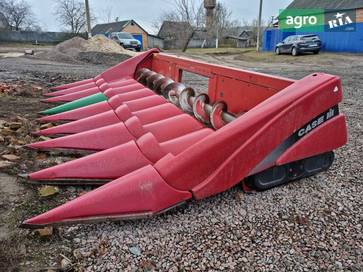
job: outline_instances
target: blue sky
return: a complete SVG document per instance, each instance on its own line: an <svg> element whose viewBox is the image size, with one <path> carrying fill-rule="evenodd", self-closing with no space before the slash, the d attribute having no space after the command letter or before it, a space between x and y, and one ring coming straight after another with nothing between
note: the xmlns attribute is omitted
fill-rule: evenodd
<svg viewBox="0 0 363 272"><path fill-rule="evenodd" d="M92 9L98 19L97 22L102 23L106 17L106 10L112 9L112 18L119 17L120 20L134 19L148 31L151 33L155 32L152 26L154 21L165 11L173 8L172 0L89 0ZM62 27L58 23L54 15L55 4L55 0L26 0L31 6L39 25L45 30L50 31L60 31ZM256 18L258 13L259 0L220 0L220 2L224 2L232 11L232 18L241 21L245 20L250 21ZM266 20L272 16L278 14L279 9L285 8L293 0L264 0L263 17Z"/></svg>

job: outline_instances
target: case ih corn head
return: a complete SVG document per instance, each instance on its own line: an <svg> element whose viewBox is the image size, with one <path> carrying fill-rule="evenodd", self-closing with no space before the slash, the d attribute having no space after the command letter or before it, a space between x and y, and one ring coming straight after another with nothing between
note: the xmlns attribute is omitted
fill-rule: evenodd
<svg viewBox="0 0 363 272"><path fill-rule="evenodd" d="M40 184L75 185L103 185L94 190L45 213L22 222L24 227L36 227L47 225L103 220L138 218L161 213L194 198L202 199L226 190L241 182L245 191L264 190L327 170L334 160L333 151L347 142L346 118L338 111L338 104L342 99L341 80L336 76L320 73L313 74L297 81L289 79L199 62L160 53L156 50L150 50L115 66L94 78L57 87L47 95L46 102L66 102L45 111L39 121L64 123L35 133L40 135L63 136L31 144L27 147L41 150L64 149L93 151L89 155L27 175L28 182ZM199 93L181 83L183 70L209 78L207 92Z"/></svg>

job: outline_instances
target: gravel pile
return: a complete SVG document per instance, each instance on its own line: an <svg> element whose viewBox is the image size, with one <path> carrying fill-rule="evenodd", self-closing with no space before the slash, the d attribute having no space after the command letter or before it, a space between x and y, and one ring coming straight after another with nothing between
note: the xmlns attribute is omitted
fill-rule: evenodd
<svg viewBox="0 0 363 272"><path fill-rule="evenodd" d="M85 47L86 51L96 52L111 53L125 54L130 56L134 56L138 53L128 50L127 50L120 46L119 44L112 40L107 38L103 35L95 35L85 43L84 47Z"/></svg>
<svg viewBox="0 0 363 272"><path fill-rule="evenodd" d="M361 108L362 104L361 88L363 67L359 63L354 72L331 71L331 67L320 67L320 70L329 69L332 74L341 74L345 79L345 99L341 109L347 116L350 129L349 144L336 152L336 160L331 169L327 172L261 193L245 194L238 187L214 197L201 201L193 201L166 214L153 218L132 222L106 223L61 228L64 237L72 241L75 249L72 258L77 267L89 271L285 271L363 271L362 205L363 201L362 186L363 133ZM291 70L284 71L284 75L292 78L306 75L317 70L305 66L301 71ZM184 80L193 87L193 79L201 87L200 79L191 78ZM274 64L269 73L278 73L280 68Z"/></svg>
<svg viewBox="0 0 363 272"><path fill-rule="evenodd" d="M59 44L53 49L47 52L40 53L35 57L53 61L80 64L84 63L113 65L135 55L136 53L125 49L112 40L107 38L103 35L97 35L88 40L86 40L80 37L75 37Z"/></svg>

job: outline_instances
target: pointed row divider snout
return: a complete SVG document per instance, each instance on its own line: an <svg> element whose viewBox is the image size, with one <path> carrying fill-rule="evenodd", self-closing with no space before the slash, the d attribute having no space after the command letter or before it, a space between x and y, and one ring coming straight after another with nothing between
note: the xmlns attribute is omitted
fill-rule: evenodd
<svg viewBox="0 0 363 272"><path fill-rule="evenodd" d="M54 107L41 112L39 114L48 115L57 114L94 104L99 102L106 101L110 98L116 95L136 91L146 87L141 84L135 83L120 87L107 89L104 93L101 92L74 100L70 102ZM52 101L60 97L54 97ZM73 95L65 95L68 96L74 96Z"/></svg>
<svg viewBox="0 0 363 272"><path fill-rule="evenodd" d="M41 102L49 103L53 103L68 102L72 101L88 96L99 93L100 91L98 87L96 86L91 88L90 88L80 91L62 95L57 96L53 96L49 98L43 99L42 98Z"/></svg>
<svg viewBox="0 0 363 272"><path fill-rule="evenodd" d="M118 117L117 113L111 108L111 110L88 117L71 122L35 132L35 134L40 135L68 134L71 134L86 131L92 129L98 128L119 122L124 120L124 117L120 116ZM128 93L115 97L114 101L109 102L115 104L122 106L123 104L127 105L133 101L137 101L133 103L140 103L139 107L143 109L150 105L148 104L155 105L149 102L158 102L157 106L166 103L167 103L165 99L159 96L154 94L149 90L145 90L149 95L143 98L138 99L139 96L146 96L139 92ZM156 111L151 112L155 114L155 117L158 117ZM143 102L146 102L146 105L142 105ZM145 99L149 97L151 99ZM121 117L123 120L120 120Z"/></svg>
<svg viewBox="0 0 363 272"><path fill-rule="evenodd" d="M167 141L159 142L154 133L147 133L143 135L136 140L132 140L120 145L71 161L52 167L35 172L28 175L28 179L33 182L37 181L46 184L57 184L61 185L78 184L92 184L96 185L103 184L110 180L120 177L145 166L153 164L169 153L176 155L206 137L213 132L211 129L206 128L197 130L181 136L173 138Z"/></svg>
<svg viewBox="0 0 363 272"><path fill-rule="evenodd" d="M81 132L102 127L120 122L120 121L112 110L106 112L100 113L96 115L75 121L44 129L33 133L35 135L41 135L46 136L55 135L72 134Z"/></svg>
<svg viewBox="0 0 363 272"><path fill-rule="evenodd" d="M149 59L154 53L158 53L160 51L156 49L150 49L150 50L140 53L135 56L120 63L108 69L95 77L54 87L50 89L55 92L49 92L48 96L58 96L60 91L71 92L84 90L92 87L99 86L99 88L102 84L107 83L112 87L117 86L118 83L129 79L133 79L132 75L136 69L137 66L145 60ZM60 93L63 95L64 93Z"/></svg>
<svg viewBox="0 0 363 272"><path fill-rule="evenodd" d="M163 212L168 208L184 202L193 197L189 191L179 191L170 186L151 165L147 165L127 175L117 179L82 196L54 209L25 221L21 226L28 228L37 228L55 224L63 224L81 222L92 222L110 220L131 219L140 218Z"/></svg>
<svg viewBox="0 0 363 272"><path fill-rule="evenodd" d="M168 102L162 97L157 95L149 96L131 100L127 100L129 95L124 94L122 95L117 95L106 101L101 102L69 111L47 116L44 116L38 119L41 122L67 121L74 121L93 116L97 114L112 110L116 110L120 105L125 104L129 107L131 111L137 111L151 107L163 104Z"/></svg>
<svg viewBox="0 0 363 272"><path fill-rule="evenodd" d="M93 88L97 88L98 87L95 82L92 81L83 85L77 86L56 91L50 92L43 94L45 96L49 97L53 97L62 95L69 94L76 92L82 91Z"/></svg>
<svg viewBox="0 0 363 272"><path fill-rule="evenodd" d="M125 142L134 138L135 137L126 130L123 123L125 122L127 129L128 122L126 121L134 116L138 118L143 125L151 124L161 120L168 119L183 114L183 112L175 106L167 103L157 106L134 112L131 112L127 105L120 106L115 112L118 118L109 117L110 124L102 127L99 129L93 129L78 133L45 141L38 142L27 145L30 148L43 149L47 150L53 148L90 150L94 151L103 150ZM93 117L88 118L94 120L88 124L94 124L96 119L94 115ZM111 115L113 111L105 112ZM105 114L105 113L98 115L100 116ZM85 119L78 121L84 121Z"/></svg>
<svg viewBox="0 0 363 272"><path fill-rule="evenodd" d="M149 132L151 132L159 142L167 141L201 129L203 128L203 126L187 114L180 114L175 116L148 124L143 125L138 117L134 116L123 122L116 122L113 124L96 129L89 130L79 133L38 143L29 144L28 147L41 149L60 148L92 150L96 151L106 149L118 144L121 144L133 139L137 139Z"/></svg>
<svg viewBox="0 0 363 272"><path fill-rule="evenodd" d="M71 92L71 94L62 95L57 97L53 97L45 100L45 102L53 102L67 100L73 100L69 102L47 110L40 112L40 114L47 115L51 115L65 112L83 107L107 100L107 99L120 93L121 92L131 91L131 89L127 89L128 87L134 90L138 88L144 88L145 86L132 79L128 77L126 80L122 80L115 82L110 83L106 83L103 81L99 84L100 92L91 95L86 97L78 98L80 96L95 92L96 89L91 88L91 90L82 90L80 94L76 92ZM161 82L161 79L166 79L166 82L170 82L163 76L159 75L155 80ZM141 69L141 71L149 71L151 70L145 69ZM149 85L153 85L153 82L149 82ZM80 86L75 87L79 88ZM79 99L74 100L75 98ZM132 84L138 85L136 86ZM64 92L65 90L61 90Z"/></svg>
<svg viewBox="0 0 363 272"><path fill-rule="evenodd" d="M129 92L145 88L145 86L139 83L134 80L133 80L127 84L123 84L122 86L109 88L111 87L105 86L102 91L97 87L92 88L85 90L59 96L57 96L42 100L42 102L50 102L48 103L57 102L69 102L92 95L99 93L102 93L109 98L115 95L127 92Z"/></svg>
<svg viewBox="0 0 363 272"><path fill-rule="evenodd" d="M90 82L83 85L81 85L52 92L46 93L45 96L48 96L53 97L65 95L87 90L93 88L98 88L99 91L102 91L102 86L105 85L108 87L121 87L135 82L134 78L128 77L123 78L123 79L109 83L107 83L103 80L98 80L94 82Z"/></svg>
<svg viewBox="0 0 363 272"><path fill-rule="evenodd" d="M71 102L66 103L49 109L39 112L39 114L46 115L50 115L68 111L72 110L86 106L107 100L107 97L102 93L98 93L93 95L78 99Z"/></svg>
<svg viewBox="0 0 363 272"><path fill-rule="evenodd" d="M78 86L84 86L88 84L93 84L95 83L95 79L93 78L88 78L90 79L85 79L83 80L70 83L58 86L55 86L50 88L52 91L53 92L61 90L63 90L71 88Z"/></svg>
<svg viewBox="0 0 363 272"><path fill-rule="evenodd" d="M98 103L97 103L83 107L60 113L51 115L43 116L42 117L37 119L38 121L43 123L46 122L70 121L73 121L81 119L88 117L111 110L113 110L108 102L109 101L103 101Z"/></svg>

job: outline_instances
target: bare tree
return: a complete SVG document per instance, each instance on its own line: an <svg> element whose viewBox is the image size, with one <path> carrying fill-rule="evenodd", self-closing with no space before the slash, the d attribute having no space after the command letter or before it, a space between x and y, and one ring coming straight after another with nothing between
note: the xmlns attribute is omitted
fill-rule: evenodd
<svg viewBox="0 0 363 272"><path fill-rule="evenodd" d="M101 8L100 14L102 22L106 22L109 23L111 22L113 18L111 17L113 16L112 13L113 8L110 6L108 6L106 7L102 9Z"/></svg>
<svg viewBox="0 0 363 272"><path fill-rule="evenodd" d="M204 8L202 0L171 0L170 3L173 9L164 12L154 21L153 26L156 29L160 29L160 28L164 21L168 21L182 23L183 29L178 28L178 33L173 33L173 36L184 43L183 47L183 51L185 51L196 30L201 29L204 25Z"/></svg>
<svg viewBox="0 0 363 272"><path fill-rule="evenodd" d="M212 31L215 36L218 36L222 33L227 33L231 31L231 29L232 29L239 25L239 23L240 22L231 20L232 14L232 12L224 3L218 2L215 9L212 28Z"/></svg>
<svg viewBox="0 0 363 272"><path fill-rule="evenodd" d="M23 0L3 0L0 4L0 10L4 15L11 29L18 31L22 29L31 30L35 28L39 29L34 18L34 15L29 4L28 4Z"/></svg>
<svg viewBox="0 0 363 272"><path fill-rule="evenodd" d="M251 22L245 21L243 21L243 27L247 30L251 31L251 40L252 44L256 44L257 43L258 29L258 21L257 19L253 19ZM267 25L265 20L261 20L262 32L261 30L260 36L260 40L262 35L262 34L266 28L266 24Z"/></svg>
<svg viewBox="0 0 363 272"><path fill-rule="evenodd" d="M86 24L85 7L84 2L76 0L56 0L57 7L55 13L59 22L65 27L67 31L77 34L85 31ZM95 19L91 14L91 21Z"/></svg>
<svg viewBox="0 0 363 272"><path fill-rule="evenodd" d="M183 47L183 51L185 50L196 31L206 31L206 16L203 0L171 0L173 9L163 13L153 24L153 28L159 29L164 21L169 21L181 23L188 23L191 27L186 27L179 33L175 33L174 36L179 36L179 40L185 40L185 44ZM232 12L224 3L218 2L214 11L213 21L207 35L208 39L214 38L230 32L234 28L240 25L239 21L231 20Z"/></svg>
<svg viewBox="0 0 363 272"><path fill-rule="evenodd" d="M174 8L167 11L162 12L162 14L153 22L153 26L155 29L159 29L164 21L185 22L189 23L191 27L195 29L200 28L204 26L204 8L202 0L171 0L170 5Z"/></svg>

